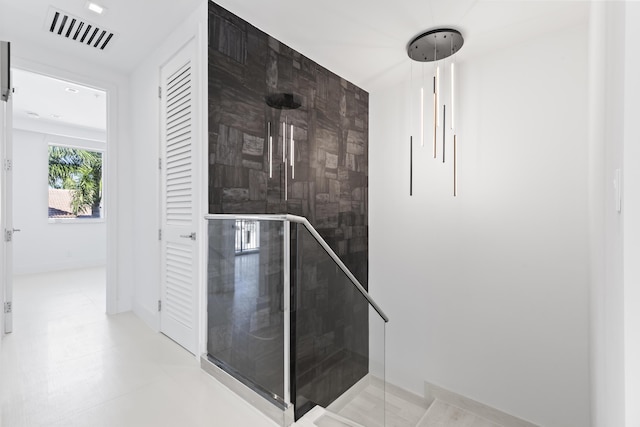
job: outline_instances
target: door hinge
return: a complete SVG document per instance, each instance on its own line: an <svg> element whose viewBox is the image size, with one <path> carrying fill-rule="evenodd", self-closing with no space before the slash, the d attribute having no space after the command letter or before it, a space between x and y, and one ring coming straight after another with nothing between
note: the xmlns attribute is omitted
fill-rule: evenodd
<svg viewBox="0 0 640 427"><path fill-rule="evenodd" d="M159 229L158 232L158 240L160 240L161 242L162 238L162 229Z"/></svg>
<svg viewBox="0 0 640 427"><path fill-rule="evenodd" d="M158 167L161 171L162 167L162 158L159 158L158 161Z"/></svg>
<svg viewBox="0 0 640 427"><path fill-rule="evenodd" d="M11 171L12 169L12 160L10 159L6 159L4 163L4 167L5 171Z"/></svg>
<svg viewBox="0 0 640 427"><path fill-rule="evenodd" d="M12 241L13 231L14 230L5 230L4 237L5 242L10 242Z"/></svg>
<svg viewBox="0 0 640 427"><path fill-rule="evenodd" d="M158 86L158 98L160 98L161 100L162 96L162 90L161 86Z"/></svg>
<svg viewBox="0 0 640 427"><path fill-rule="evenodd" d="M9 301L4 303L4 312L5 314L9 314L12 313L12 302Z"/></svg>
<svg viewBox="0 0 640 427"><path fill-rule="evenodd" d="M162 308L162 304L161 300L158 300L158 312L160 312Z"/></svg>

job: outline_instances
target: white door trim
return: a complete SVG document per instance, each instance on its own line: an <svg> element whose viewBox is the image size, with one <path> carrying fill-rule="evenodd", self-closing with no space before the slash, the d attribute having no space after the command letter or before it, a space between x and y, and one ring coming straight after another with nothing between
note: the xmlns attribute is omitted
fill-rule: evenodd
<svg viewBox="0 0 640 427"><path fill-rule="evenodd" d="M106 218L107 238L106 283L106 314L114 314L118 312L118 265L117 258L118 236L117 216L118 212L117 181L117 166L119 137L118 108L118 93L116 84L66 70L36 62L16 56L17 52L13 51L12 67L54 78L75 82L82 85L104 90L107 94L107 135L106 142L107 150L106 169L103 168L105 192L108 191L104 209Z"/></svg>
<svg viewBox="0 0 640 427"><path fill-rule="evenodd" d="M199 37L195 36L189 38L183 45L169 56L158 68L161 96L159 100L160 130L160 150L161 167L159 171L160 185L160 214L161 240L160 261L161 277L158 293L162 302L162 310L159 314L160 331L164 333L197 356L200 350L201 312L201 301L202 239L201 224L204 220L201 214L201 206L205 200L201 196L203 184L201 172L200 154L203 145L203 134L201 130L203 120L202 111L203 88L201 76L199 52ZM169 168L166 157L165 124L165 104L169 98L165 78L182 69L188 62L189 80L191 86L189 98L190 113L189 138L191 199L186 203L191 205L190 216L190 225L180 223L181 219L168 220L165 176ZM173 275L170 283L168 279L168 259L177 259L170 256L169 245L186 256L188 251L193 267L190 272L190 286L184 286L188 280L177 280ZM176 311L175 298L168 299L169 282L173 292L190 291L190 313ZM183 237L195 232L196 240L190 242L186 239L176 238L179 234ZM183 102L183 95L179 95L177 105ZM177 68L164 70L171 65ZM181 296L187 299L187 293ZM183 231L178 233L178 227Z"/></svg>
<svg viewBox="0 0 640 427"><path fill-rule="evenodd" d="M2 134L0 150L0 244L2 255L0 275L0 337L13 331L13 317L11 311L6 311L6 306L13 304L13 270L12 266L13 254L13 217L12 213L13 173L12 163L13 159L12 116L12 95L6 102L0 101L0 134Z"/></svg>
<svg viewBox="0 0 640 427"><path fill-rule="evenodd" d="M197 224L198 232L201 238L197 241L200 267L198 279L200 300L198 317L199 325L198 348L199 352L196 356L206 354L208 322L207 315L208 311L207 304L208 285L207 281L208 263L208 226L204 216L209 213L208 198L209 137L208 114L208 18L198 24L196 43L196 61L195 66L199 70L196 77L201 92L207 95L200 98L196 113L200 116L198 133L199 145L196 149L199 154L200 163L196 177L203 185L199 185L199 205L200 213ZM207 12L202 14L208 17L208 2L204 7Z"/></svg>

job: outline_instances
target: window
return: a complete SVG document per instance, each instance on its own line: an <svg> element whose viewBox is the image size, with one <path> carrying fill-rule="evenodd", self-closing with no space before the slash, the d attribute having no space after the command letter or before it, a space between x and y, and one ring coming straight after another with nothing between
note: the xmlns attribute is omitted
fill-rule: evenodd
<svg viewBox="0 0 640 427"><path fill-rule="evenodd" d="M249 252L254 252L259 250L259 235L260 225L258 221L246 220L236 220L235 227L236 232L235 241L235 248L236 254L241 254Z"/></svg>
<svg viewBox="0 0 640 427"><path fill-rule="evenodd" d="M103 199L103 176L102 172L103 158L103 153L99 151L55 145L49 145L48 173L49 189L48 218L53 219L86 219L90 218L97 219L103 218L102 209Z"/></svg>

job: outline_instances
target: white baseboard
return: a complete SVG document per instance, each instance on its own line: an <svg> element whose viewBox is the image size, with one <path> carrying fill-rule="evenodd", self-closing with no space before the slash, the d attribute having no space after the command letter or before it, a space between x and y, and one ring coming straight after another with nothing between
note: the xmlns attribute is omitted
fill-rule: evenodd
<svg viewBox="0 0 640 427"><path fill-rule="evenodd" d="M157 332L159 331L159 316L157 311L150 310L137 302L134 302L133 310L134 314L140 318L143 322L153 330Z"/></svg>
<svg viewBox="0 0 640 427"><path fill-rule="evenodd" d="M297 427L313 427L329 425L333 427L365 427L360 424L336 414L326 410L319 406L315 406L294 424Z"/></svg>
<svg viewBox="0 0 640 427"><path fill-rule="evenodd" d="M368 373L329 405L327 409L332 412L337 413L339 412L349 403L356 397L369 385L371 376Z"/></svg>
<svg viewBox="0 0 640 427"><path fill-rule="evenodd" d="M425 396L433 400L436 399L470 412L478 416L486 419L504 427L540 427L537 425L509 414L469 398L430 383L425 382Z"/></svg>
<svg viewBox="0 0 640 427"><path fill-rule="evenodd" d="M426 395L423 397L415 394L388 382L385 385L385 389L387 393L394 395L400 398L417 406L422 407L426 409L431 405L434 399L430 396ZM370 379L371 383L379 387L382 387L382 381L380 378L371 376Z"/></svg>
<svg viewBox="0 0 640 427"><path fill-rule="evenodd" d="M385 383L379 378L368 373L328 406L327 410L333 413L338 413L356 397L360 395L369 385L371 385L381 390L384 388L386 394L395 396L403 400L411 403L417 406L427 409L431 404L434 399L421 397L390 383Z"/></svg>

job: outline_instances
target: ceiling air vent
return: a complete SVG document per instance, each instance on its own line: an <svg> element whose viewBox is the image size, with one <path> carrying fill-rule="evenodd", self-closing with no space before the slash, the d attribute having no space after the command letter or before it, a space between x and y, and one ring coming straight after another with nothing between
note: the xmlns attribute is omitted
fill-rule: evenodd
<svg viewBox="0 0 640 427"><path fill-rule="evenodd" d="M114 37L114 33L106 29L70 14L54 8L50 8L46 23L46 30L53 34L100 50L104 50L110 43Z"/></svg>

